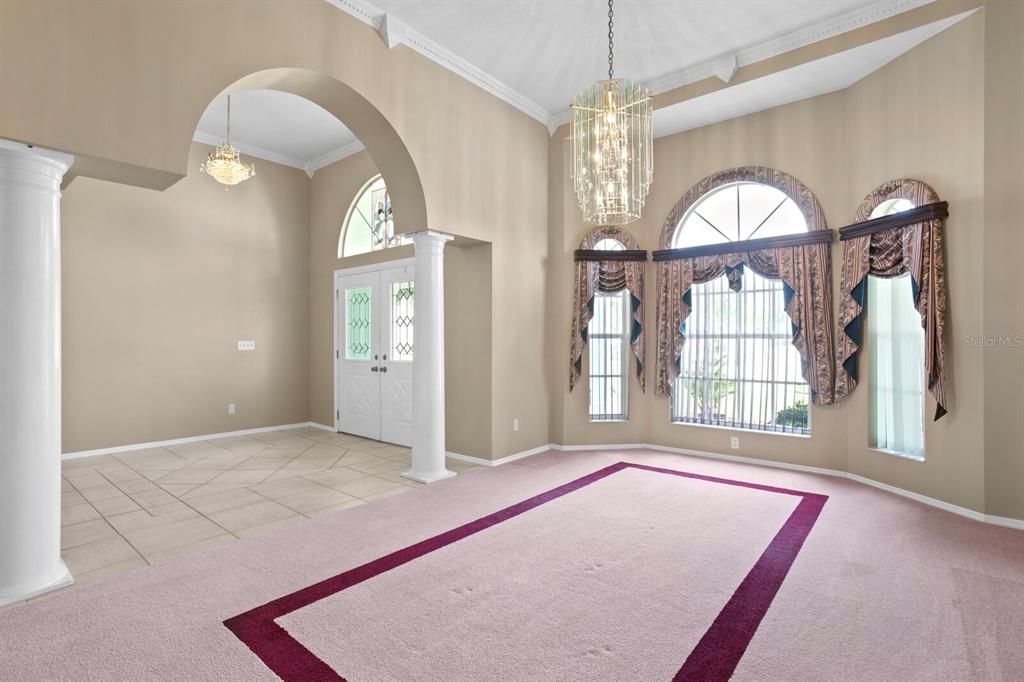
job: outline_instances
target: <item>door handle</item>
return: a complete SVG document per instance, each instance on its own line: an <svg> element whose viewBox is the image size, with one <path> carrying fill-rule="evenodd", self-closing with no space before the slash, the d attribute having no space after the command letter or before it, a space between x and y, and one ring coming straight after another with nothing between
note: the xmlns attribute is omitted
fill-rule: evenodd
<svg viewBox="0 0 1024 682"><path fill-rule="evenodd" d="M371 367L370 371L373 372L378 372L379 370L380 369L376 366L372 367Z"/></svg>
<svg viewBox="0 0 1024 682"><path fill-rule="evenodd" d="M381 366L379 370L382 373L386 373L387 371L387 367L383 366Z"/></svg>

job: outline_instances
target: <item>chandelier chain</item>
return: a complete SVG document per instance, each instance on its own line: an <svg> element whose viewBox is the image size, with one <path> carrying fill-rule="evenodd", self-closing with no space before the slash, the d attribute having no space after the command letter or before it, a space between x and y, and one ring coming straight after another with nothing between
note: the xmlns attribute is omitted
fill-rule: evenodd
<svg viewBox="0 0 1024 682"><path fill-rule="evenodd" d="M613 26L613 13L614 15L613 4L614 0L608 0L608 36L609 46L608 67L609 65L608 74L609 81L613 79L613 70L614 59L613 44L614 35Z"/></svg>
<svg viewBox="0 0 1024 682"><path fill-rule="evenodd" d="M231 105L231 98L230 93L227 97L227 113L226 136L226 143L230 145L230 141Z"/></svg>

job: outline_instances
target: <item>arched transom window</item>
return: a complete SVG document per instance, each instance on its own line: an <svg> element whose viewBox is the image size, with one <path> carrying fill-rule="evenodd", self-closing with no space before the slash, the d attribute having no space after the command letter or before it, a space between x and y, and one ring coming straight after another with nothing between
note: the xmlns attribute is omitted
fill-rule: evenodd
<svg viewBox="0 0 1024 682"><path fill-rule="evenodd" d="M808 227L802 212L793 200L779 189L765 184L753 182L735 182L718 187L706 193L686 212L675 231L672 248L682 248L779 236L807 231Z"/></svg>
<svg viewBox="0 0 1024 682"><path fill-rule="evenodd" d="M691 313L683 325L685 340L680 359L680 373L672 389L671 417L674 422L803 434L809 433L809 386L802 376L800 352L793 346L793 325L785 310L787 295L783 281L760 276L751 268L738 264L709 281L693 284L688 294ZM671 239L671 248L686 248L803 233L810 229L803 212L789 195L770 185L742 180L714 187L698 198L679 220Z"/></svg>
<svg viewBox="0 0 1024 682"><path fill-rule="evenodd" d="M354 200L346 215L339 243L338 254L339 258L385 249L407 243L406 238L395 234L390 198L383 178L378 175L367 182Z"/></svg>

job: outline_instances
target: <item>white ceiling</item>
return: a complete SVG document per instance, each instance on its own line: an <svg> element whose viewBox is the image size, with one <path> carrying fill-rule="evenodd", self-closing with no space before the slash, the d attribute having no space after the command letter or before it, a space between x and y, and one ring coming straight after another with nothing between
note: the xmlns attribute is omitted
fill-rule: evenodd
<svg viewBox="0 0 1024 682"><path fill-rule="evenodd" d="M310 174L317 169L362 149L354 134L333 115L318 105L302 97L285 92L268 90L255 90L235 93L231 97L231 140L245 154L306 170ZM209 104L201 119L193 139L213 146L222 143L225 135L227 97L223 95Z"/></svg>
<svg viewBox="0 0 1024 682"><path fill-rule="evenodd" d="M325 0L378 30L389 48L403 43L554 128L567 120L567 106L573 94L607 75L607 5L605 0L373 0ZM917 7L932 0L618 0L615 7L616 74L647 84L657 93L714 75L723 59L735 61L740 67ZM657 137L844 88L961 18L964 14L775 74L658 110L654 116ZM261 89L232 95L232 140L246 154L313 172L363 148L353 134L330 113L308 100L286 93ZM196 129L195 140L209 144L220 144L224 135L226 99L222 96L210 104Z"/></svg>
<svg viewBox="0 0 1024 682"><path fill-rule="evenodd" d="M654 137L664 136L846 88L917 45L973 13L973 10L945 19L794 67L656 110L654 114Z"/></svg>
<svg viewBox="0 0 1024 682"><path fill-rule="evenodd" d="M550 112L566 110L574 94L607 75L607 2L603 0L448 0L373 0L373 5L518 92ZM674 0L620 0L615 6L615 73L645 84L743 49L748 48L876 3L864 0Z"/></svg>

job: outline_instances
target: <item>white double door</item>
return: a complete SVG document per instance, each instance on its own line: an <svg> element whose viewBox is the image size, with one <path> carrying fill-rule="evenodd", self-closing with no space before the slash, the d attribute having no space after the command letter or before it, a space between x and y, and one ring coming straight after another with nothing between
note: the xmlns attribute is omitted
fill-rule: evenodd
<svg viewBox="0 0 1024 682"><path fill-rule="evenodd" d="M337 369L336 375L337 425L339 431L406 446L412 443L412 396L414 349L414 322L413 318L415 289L414 267L410 264L373 271L361 271L355 274L336 273Z"/></svg>

